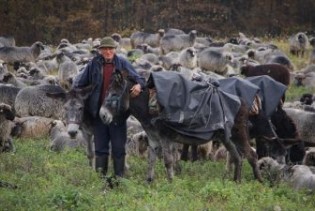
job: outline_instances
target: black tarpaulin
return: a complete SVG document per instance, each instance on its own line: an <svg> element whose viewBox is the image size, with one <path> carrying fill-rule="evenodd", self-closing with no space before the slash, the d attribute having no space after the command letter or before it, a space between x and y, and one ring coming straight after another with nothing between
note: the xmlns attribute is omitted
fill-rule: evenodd
<svg viewBox="0 0 315 211"><path fill-rule="evenodd" d="M245 79L258 86L260 89L259 93L258 93L262 103L262 112L268 117L270 117L275 110L279 103L287 88L288 87L270 77L271 76L263 75L261 76L257 76L249 77L245 78Z"/></svg>
<svg viewBox="0 0 315 211"><path fill-rule="evenodd" d="M221 129L230 136L235 117L240 107L240 99L236 96L222 91L221 88L210 83L190 81L184 78L180 73L174 72L153 72L149 80L153 80L154 85L157 93L157 100L163 109L158 119L163 121L165 125L182 134L206 140L210 140L214 131Z"/></svg>
<svg viewBox="0 0 315 211"><path fill-rule="evenodd" d="M236 95L244 100L244 101L249 109L252 107L254 100L255 97L258 93L260 89L258 86L245 79L237 77L232 77L228 78L222 79L219 80L220 88L224 91L231 94Z"/></svg>

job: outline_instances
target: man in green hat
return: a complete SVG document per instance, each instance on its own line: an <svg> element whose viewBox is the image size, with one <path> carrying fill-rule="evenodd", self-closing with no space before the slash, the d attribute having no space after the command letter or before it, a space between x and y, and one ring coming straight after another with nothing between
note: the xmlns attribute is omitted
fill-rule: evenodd
<svg viewBox="0 0 315 211"><path fill-rule="evenodd" d="M105 176L108 170L109 148L110 150L109 144L111 144L111 151L115 176L123 177L124 173L125 159L125 147L127 136L127 132L126 119L120 122L114 122L106 126L101 120L99 116L99 110L108 90L112 73L116 70L123 72L127 72L129 77L132 77L137 83L130 90L131 97L137 97L145 85L145 79L138 74L130 62L116 54L117 43L110 37L104 37L101 41L98 50L99 54L94 57L87 65L85 69L76 77L73 86L77 88L81 88L91 84L96 86L86 102L86 108L93 118L92 123L93 131L94 135L95 151L96 158L95 163L95 169L103 175Z"/></svg>

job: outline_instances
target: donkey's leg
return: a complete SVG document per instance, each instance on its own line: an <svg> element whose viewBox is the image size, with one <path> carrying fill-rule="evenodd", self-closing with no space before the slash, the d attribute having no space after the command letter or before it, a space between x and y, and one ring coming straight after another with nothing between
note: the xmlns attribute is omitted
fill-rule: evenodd
<svg viewBox="0 0 315 211"><path fill-rule="evenodd" d="M174 176L174 164L173 147L174 147L172 142L169 140L165 138L161 139L162 152L163 154L164 164L166 168L168 180L171 181L173 180Z"/></svg>
<svg viewBox="0 0 315 211"><path fill-rule="evenodd" d="M156 149L150 146L148 148L148 164L147 177L147 181L149 182L153 182L154 178L154 174L155 174L154 170L156 162L157 156L157 150L154 150Z"/></svg>
<svg viewBox="0 0 315 211"><path fill-rule="evenodd" d="M234 144L229 140L223 140L223 144L226 148L229 153L230 157L231 155L231 160L233 161L234 165L234 178L233 176L234 181L239 182L241 182L241 175L242 165L242 161L241 157L236 148Z"/></svg>
<svg viewBox="0 0 315 211"><path fill-rule="evenodd" d="M86 151L86 155L89 161L89 165L92 167L95 167L95 154L94 152L95 150L93 138L93 135L89 134L85 134L84 137L86 141L87 146Z"/></svg>
<svg viewBox="0 0 315 211"><path fill-rule="evenodd" d="M257 180L262 181L262 179L257 163L257 155L253 150L250 145L250 141L248 127L248 111L246 107L242 106L241 106L240 110L238 113L237 117L235 118L235 122L233 127L232 132L233 141L240 153L240 154L244 155L247 159L252 168L254 176Z"/></svg>

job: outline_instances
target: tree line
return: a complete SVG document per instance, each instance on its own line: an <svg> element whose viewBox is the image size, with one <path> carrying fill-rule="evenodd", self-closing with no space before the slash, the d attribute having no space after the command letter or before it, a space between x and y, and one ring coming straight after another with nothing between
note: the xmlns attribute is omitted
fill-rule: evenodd
<svg viewBox="0 0 315 211"><path fill-rule="evenodd" d="M188 32L195 28L200 34L223 37L235 35L240 31L255 36L278 36L285 35L299 31L315 31L315 1L311 0L298 1L294 0L180 0L114 0L74 0L60 1L54 0L50 1L34 0L0 0L0 36L9 35L14 36L17 45L27 45L39 40L49 43L58 43L63 37L75 42L91 37L93 38L100 37L116 32L124 36L128 36L136 30L154 33L161 28L178 28Z"/></svg>

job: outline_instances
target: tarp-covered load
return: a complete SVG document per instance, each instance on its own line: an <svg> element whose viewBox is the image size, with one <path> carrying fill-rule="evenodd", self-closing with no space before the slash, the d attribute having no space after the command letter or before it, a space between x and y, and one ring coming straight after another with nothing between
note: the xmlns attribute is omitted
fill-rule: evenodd
<svg viewBox="0 0 315 211"><path fill-rule="evenodd" d="M149 82L154 84L156 91L156 97L159 104L162 108L161 113L157 119L162 120L165 125L174 130L184 135L190 136L206 140L210 140L216 130L223 129L229 138L233 126L235 117L241 105L240 98L245 102L250 110L256 95L260 97L262 104L262 111L269 117L276 108L287 87L266 75L262 76L249 77L245 79L235 77L217 80L209 78L200 82L187 80L184 76L176 72L153 72L149 78Z"/></svg>
<svg viewBox="0 0 315 211"><path fill-rule="evenodd" d="M154 72L149 80L153 80L154 85L157 91L157 100L162 109L161 115L158 118L164 122L166 126L167 126L182 134L206 140L210 140L213 135L214 131L221 129L225 131L229 136L231 133L231 128L233 127L235 117L240 107L240 101L238 97L227 93L223 91L218 87L210 83L190 81L186 79L180 74L176 72Z"/></svg>

